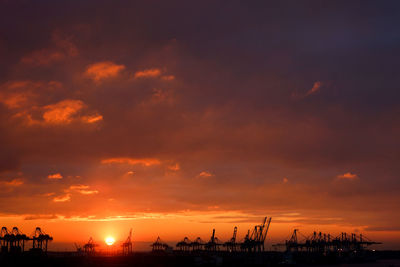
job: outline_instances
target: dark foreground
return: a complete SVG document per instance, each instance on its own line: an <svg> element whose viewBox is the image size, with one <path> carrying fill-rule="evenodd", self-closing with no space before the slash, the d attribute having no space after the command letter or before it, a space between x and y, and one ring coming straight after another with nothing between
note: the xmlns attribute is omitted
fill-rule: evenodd
<svg viewBox="0 0 400 267"><path fill-rule="evenodd" d="M49 266L66 267L74 266L83 267L87 266L89 267L96 266L100 267L147 266L151 267L162 266L290 266L323 266L330 265L359 267L357 266L374 267L400 267L400 251L378 251L374 252L370 251L368 254L360 255L320 255L290 254L279 252L247 253L231 253L225 252L203 253L181 253L177 252L169 253L135 253L129 256L106 256L102 255L92 256L77 255L76 253L53 253L49 252L48 255L32 255L27 253L18 255L2 255L0 259L0 266L40 266L45 267Z"/></svg>

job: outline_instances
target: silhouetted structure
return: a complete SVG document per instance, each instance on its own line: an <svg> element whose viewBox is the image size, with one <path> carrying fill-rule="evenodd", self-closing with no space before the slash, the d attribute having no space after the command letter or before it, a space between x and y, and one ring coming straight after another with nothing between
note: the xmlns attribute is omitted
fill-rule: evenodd
<svg viewBox="0 0 400 267"><path fill-rule="evenodd" d="M209 242L207 242L204 246L205 250L210 251L217 251L219 250L219 246L221 245L219 240L216 236L215 238L215 230L214 228L211 236Z"/></svg>
<svg viewBox="0 0 400 267"><path fill-rule="evenodd" d="M237 227L235 225L232 238L228 241L223 244L224 247L226 247L227 251L231 252L235 252L237 249L238 244L236 242L237 231Z"/></svg>
<svg viewBox="0 0 400 267"><path fill-rule="evenodd" d="M128 255L132 253L132 229L130 229L129 235L126 240L122 245L123 253L123 255Z"/></svg>
<svg viewBox="0 0 400 267"><path fill-rule="evenodd" d="M192 251L196 251L203 250L205 243L200 237L197 237L191 244Z"/></svg>
<svg viewBox="0 0 400 267"><path fill-rule="evenodd" d="M85 254L89 255L93 255L95 252L95 248L99 245L95 243L92 237L91 236L89 240L85 245L84 243L83 250L85 253Z"/></svg>
<svg viewBox="0 0 400 267"><path fill-rule="evenodd" d="M250 234L250 229L244 239L243 243L240 244L241 249L242 251L253 252L260 252L265 250L264 245L271 221L272 217L267 220L267 217L265 217L261 225L256 225L251 233Z"/></svg>
<svg viewBox="0 0 400 267"><path fill-rule="evenodd" d="M26 242L32 241L32 247L29 251L36 253L46 253L47 251L48 242L53 240L53 238L47 234L42 231L40 227L36 228L31 238L20 232L19 228L14 226L10 232L7 228L2 226L0 234L0 244L2 253L7 253L18 254L24 252Z"/></svg>
<svg viewBox="0 0 400 267"><path fill-rule="evenodd" d="M4 253L8 253L9 239L9 235L10 235L8 231L7 227L2 227L1 229L0 236L1 252Z"/></svg>
<svg viewBox="0 0 400 267"><path fill-rule="evenodd" d="M77 255L82 255L83 251L81 246L76 243L74 243L74 247L75 245Z"/></svg>
<svg viewBox="0 0 400 267"><path fill-rule="evenodd" d="M48 242L53 240L53 237L43 232L40 227L37 227L34 232L32 239L33 243L33 247L32 247L31 251L36 252L42 252L46 253L47 251L48 246Z"/></svg>
<svg viewBox="0 0 400 267"><path fill-rule="evenodd" d="M25 246L25 242L29 240L29 239L25 234L21 233L17 227L13 227L13 228L10 235L9 244L9 252L12 253L20 253L24 251Z"/></svg>
<svg viewBox="0 0 400 267"><path fill-rule="evenodd" d="M151 245L153 253L154 252L164 251L172 249L169 245L163 242L162 241L159 236L156 241Z"/></svg>
<svg viewBox="0 0 400 267"><path fill-rule="evenodd" d="M379 242L375 242L370 240L361 234L359 235L353 233L349 235L346 233L342 233L338 236L334 238L329 234L313 232L309 237L303 236L303 240L299 241L298 237L299 231L298 229L294 229L290 239L285 241L285 244L276 244L281 246L285 246L287 252L301 252L316 253L325 254L333 252L337 253L341 253L361 251L365 249L369 246L375 244L382 244Z"/></svg>
<svg viewBox="0 0 400 267"><path fill-rule="evenodd" d="M187 238L189 237L185 237L184 239L176 244L176 248L177 246L178 250L183 251L190 251L190 250L192 246L192 242Z"/></svg>

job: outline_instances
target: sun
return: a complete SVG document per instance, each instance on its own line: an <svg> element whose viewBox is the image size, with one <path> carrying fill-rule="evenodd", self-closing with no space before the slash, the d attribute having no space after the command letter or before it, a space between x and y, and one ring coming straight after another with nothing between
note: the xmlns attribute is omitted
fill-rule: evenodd
<svg viewBox="0 0 400 267"><path fill-rule="evenodd" d="M111 236L109 236L105 238L105 242L108 246L112 246L115 242L115 238Z"/></svg>

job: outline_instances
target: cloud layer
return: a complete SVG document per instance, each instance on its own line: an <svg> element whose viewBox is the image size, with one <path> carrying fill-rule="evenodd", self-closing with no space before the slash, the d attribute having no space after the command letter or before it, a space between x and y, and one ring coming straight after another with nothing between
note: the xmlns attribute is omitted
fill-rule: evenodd
<svg viewBox="0 0 400 267"><path fill-rule="evenodd" d="M3 1L0 5L0 22L4 29L0 43L0 193L0 213L6 216L16 215L30 218L118 218L138 213L176 214L185 211L201 214L208 212L234 212L258 218L264 214L276 214L281 224L290 217L281 214L300 213L290 225L320 225L332 218L341 218L333 224L370 231L399 230L399 205L400 115L398 86L400 78L395 72L400 58L398 31L398 4L362 5L344 2L321 3L317 1L290 4L233 1L229 3L172 1L154 6L148 3L92 2L46 1L34 4L17 1ZM94 4L97 12L86 13ZM148 23L148 14L152 14L152 23Z"/></svg>

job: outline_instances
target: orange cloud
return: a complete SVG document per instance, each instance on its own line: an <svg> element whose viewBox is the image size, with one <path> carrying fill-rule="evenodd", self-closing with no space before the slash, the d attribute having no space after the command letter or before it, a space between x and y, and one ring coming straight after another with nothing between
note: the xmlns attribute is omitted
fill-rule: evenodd
<svg viewBox="0 0 400 267"><path fill-rule="evenodd" d="M358 179L358 176L355 174L353 174L349 172L345 173L341 175L338 175L337 178L340 179L344 179L351 180Z"/></svg>
<svg viewBox="0 0 400 267"><path fill-rule="evenodd" d="M18 108L24 105L28 102L29 96L29 95L33 95L30 93L23 93L15 92L17 93L5 94L0 94L0 102L2 103L10 109L13 109Z"/></svg>
<svg viewBox="0 0 400 267"><path fill-rule="evenodd" d="M161 70L156 68L151 68L153 69L146 69L142 71L139 71L135 72L134 77L135 79L146 78L153 78L157 77L161 75Z"/></svg>
<svg viewBox="0 0 400 267"><path fill-rule="evenodd" d="M99 191L97 190L79 190L79 194L80 193L84 195L90 195L99 193Z"/></svg>
<svg viewBox="0 0 400 267"><path fill-rule="evenodd" d="M62 86L61 82L53 81L48 82L20 81L10 81L0 85L0 102L13 112L11 118L21 120L28 125L55 124L67 124L76 121L90 124L99 122L104 119L102 115L92 111L88 115L87 112L88 107L83 101L74 99L65 99L53 104L43 105L39 104L44 100L38 96L41 94L47 95L58 91Z"/></svg>
<svg viewBox="0 0 400 267"><path fill-rule="evenodd" d="M161 163L159 159L153 158L133 158L122 157L118 158L111 158L102 160L101 163L104 164L116 163L134 165L140 165L147 166L158 165Z"/></svg>
<svg viewBox="0 0 400 267"><path fill-rule="evenodd" d="M48 105L43 107L44 110L46 110L43 114L43 118L45 123L54 124L66 124L70 123L74 120L79 120L85 123L94 123L102 120L103 116L98 114L92 115L80 116L79 113L87 106L80 100L67 99L54 104Z"/></svg>
<svg viewBox="0 0 400 267"><path fill-rule="evenodd" d="M100 192L97 190L89 190L90 187L88 185L84 185L80 184L81 185L72 185L68 188L71 190L76 191L84 195L87 195L96 194Z"/></svg>
<svg viewBox="0 0 400 267"><path fill-rule="evenodd" d="M119 75L121 71L125 69L125 65L118 65L110 61L103 61L105 62L100 62L89 65L86 70L85 74L92 79L97 82L99 82L103 80L115 77Z"/></svg>
<svg viewBox="0 0 400 267"><path fill-rule="evenodd" d="M59 173L54 173L56 174L52 174L48 175L48 179L55 179L56 180L61 179L64 177Z"/></svg>
<svg viewBox="0 0 400 267"><path fill-rule="evenodd" d="M90 187L87 185L71 185L69 188L69 189L74 190L80 190L87 189Z"/></svg>
<svg viewBox="0 0 400 267"><path fill-rule="evenodd" d="M322 85L323 84L319 81L315 81L317 82L314 82L313 86L306 94L306 96L309 95L313 94L320 90L320 89Z"/></svg>
<svg viewBox="0 0 400 267"><path fill-rule="evenodd" d="M172 171L179 171L180 170L180 166L177 162L175 165L168 166L168 169Z"/></svg>
<svg viewBox="0 0 400 267"><path fill-rule="evenodd" d="M82 117L82 121L83 121L87 123L93 123L103 120L103 116L98 114L90 116L84 116Z"/></svg>
<svg viewBox="0 0 400 267"><path fill-rule="evenodd" d="M22 185L24 182L22 180L17 178L18 179L14 179L10 181L6 181L0 182L4 185L7 186L16 187Z"/></svg>
<svg viewBox="0 0 400 267"><path fill-rule="evenodd" d="M52 88L60 85L59 83L52 81L54 82L45 83L26 80L18 80L14 81L10 81L3 83L0 87L0 103L4 104L8 109L16 109L21 108L25 106L32 105L36 96L36 93L40 87L47 87Z"/></svg>
<svg viewBox="0 0 400 267"><path fill-rule="evenodd" d="M199 177L210 177L214 175L212 174L211 173L206 171L202 171L198 176Z"/></svg>
<svg viewBox="0 0 400 267"><path fill-rule="evenodd" d="M165 75L160 78L166 81L171 81L175 79L175 76L173 75Z"/></svg>
<svg viewBox="0 0 400 267"><path fill-rule="evenodd" d="M64 195L63 195L56 197L53 198L53 202L66 202L71 200L71 196L70 194L66 194Z"/></svg>
<svg viewBox="0 0 400 267"><path fill-rule="evenodd" d="M85 106L83 102L79 100L72 100L68 99L59 102L55 104L45 106L44 109L47 110L43 115L44 122L57 124L62 123L70 123L72 120L74 115L79 111Z"/></svg>

